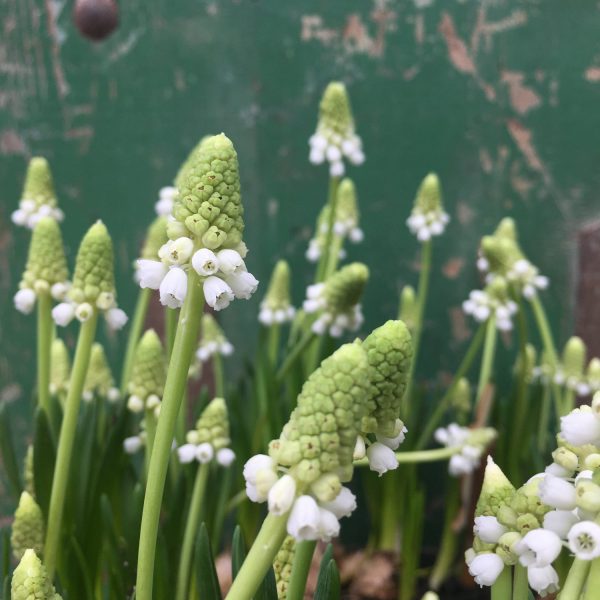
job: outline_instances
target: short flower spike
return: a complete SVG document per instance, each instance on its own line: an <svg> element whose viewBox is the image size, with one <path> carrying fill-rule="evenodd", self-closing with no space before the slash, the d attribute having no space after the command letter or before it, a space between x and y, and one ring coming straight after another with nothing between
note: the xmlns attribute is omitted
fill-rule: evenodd
<svg viewBox="0 0 600 600"><path fill-rule="evenodd" d="M449 221L449 216L444 210L442 200L441 189L439 180L436 174L430 173L423 180L417 192L411 214L407 221L407 224L410 230L417 238L421 242L425 242L431 239L432 237L441 235L444 231L446 226Z"/></svg>
<svg viewBox="0 0 600 600"><path fill-rule="evenodd" d="M396 437L396 421L399 417L400 407L406 388L412 361L413 350L411 336L405 324L401 321L391 320L374 330L361 344L367 355L371 371L370 377L371 387L369 394L369 414L363 421L363 433L376 433L388 438Z"/></svg>
<svg viewBox="0 0 600 600"><path fill-rule="evenodd" d="M51 352L50 390L52 394L59 394L67 391L69 383L71 363L68 350L63 340L59 338L56 338L52 341Z"/></svg>
<svg viewBox="0 0 600 600"><path fill-rule="evenodd" d="M240 186L237 154L230 139L221 134L203 140L181 185L173 210L173 216L185 226L191 234L201 241L202 246L214 251L223 248L237 248L241 242L244 227L243 214L240 193Z"/></svg>
<svg viewBox="0 0 600 600"><path fill-rule="evenodd" d="M292 567L296 549L296 541L292 536L288 535L282 544L273 564L273 569L275 574L278 599L283 600L287 599L287 591L291 575Z"/></svg>
<svg viewBox="0 0 600 600"><path fill-rule="evenodd" d="M276 264L272 274L266 294L260 306L259 321L265 325L269 325L291 321L295 314L295 308L291 305L290 292L290 269L288 263L284 260L279 260Z"/></svg>
<svg viewBox="0 0 600 600"><path fill-rule="evenodd" d="M510 482L499 467L495 463L491 457L488 457L487 464L484 475L484 479L481 491L476 507L475 515L480 516L496 516L501 507L507 504L512 498L515 492L515 488Z"/></svg>
<svg viewBox="0 0 600 600"><path fill-rule="evenodd" d="M84 384L83 393L83 399L89 402L96 396L107 399L112 402L119 400L119 394L118 390L115 386L114 380L103 346L96 342L92 346L89 365Z"/></svg>
<svg viewBox="0 0 600 600"><path fill-rule="evenodd" d="M136 412L138 408L154 409L162 399L166 377L166 358L160 338L153 329L148 329L138 343L134 359L131 376L127 389L131 396L128 406Z"/></svg>
<svg viewBox="0 0 600 600"><path fill-rule="evenodd" d="M11 584L11 600L62 600L60 595L56 593L51 581L47 574L44 566L33 549L27 549L13 573Z"/></svg>
<svg viewBox="0 0 600 600"><path fill-rule="evenodd" d="M21 199L19 205L19 209L12 213L12 219L15 224L32 229L42 217L48 217L57 221L62 221L64 217L63 212L57 207L57 203L52 176L47 160L40 157L35 157L30 160L28 167Z"/></svg>
<svg viewBox="0 0 600 600"><path fill-rule="evenodd" d="M204 313L202 317L201 328L201 335L196 355L197 359L201 362L206 362L217 353L223 356L229 356L233 353L234 349L232 345L226 337L222 329L211 313Z"/></svg>
<svg viewBox="0 0 600 600"><path fill-rule="evenodd" d="M340 82L332 82L327 86L320 103L319 119L316 132L309 140L310 148L310 162L314 164L320 164L327 160L330 166L330 176L335 177L343 176L345 169L343 160L345 156L352 164L359 165L363 163L365 159L360 138L355 132L355 126L349 99L345 85Z"/></svg>
<svg viewBox="0 0 600 600"><path fill-rule="evenodd" d="M27 549L31 548L38 554L42 553L44 542L44 524L42 512L40 508L28 491L24 491L21 495L12 526L11 543L13 554L17 560L21 560Z"/></svg>

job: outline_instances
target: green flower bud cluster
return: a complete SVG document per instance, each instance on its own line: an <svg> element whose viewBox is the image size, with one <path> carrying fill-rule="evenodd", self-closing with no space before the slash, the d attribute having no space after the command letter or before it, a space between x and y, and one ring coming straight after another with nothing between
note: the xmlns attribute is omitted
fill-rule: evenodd
<svg viewBox="0 0 600 600"><path fill-rule="evenodd" d="M21 495L17 509L15 513L11 536L11 543L13 554L17 560L20 560L29 548L33 549L36 553L41 555L44 543L44 523L41 509L35 501L31 494L24 490Z"/></svg>
<svg viewBox="0 0 600 600"><path fill-rule="evenodd" d="M211 250L226 248L236 249L241 244L244 225L240 189L237 154L231 141L223 134L203 139L193 158L193 164L188 168L173 207L173 215L177 221L184 225L189 235L193 236L205 247ZM184 235L179 228L176 237Z"/></svg>
<svg viewBox="0 0 600 600"><path fill-rule="evenodd" d="M411 285L406 285L401 289L400 297L399 320L403 321L410 330L413 330L417 320L418 314L418 305L416 299L416 294L414 289Z"/></svg>
<svg viewBox="0 0 600 600"><path fill-rule="evenodd" d="M60 595L55 590L44 566L33 549L27 549L13 573L11 584L11 600L62 600Z"/></svg>
<svg viewBox="0 0 600 600"><path fill-rule="evenodd" d="M363 419L361 427L363 433L375 433L388 438L395 437L396 420L399 416L401 402L405 392L408 381L413 352L411 336L405 324L401 321L390 320L372 332L362 343L362 347L366 353L370 369L369 379L370 383L370 388L367 400L367 407L368 415Z"/></svg>
<svg viewBox="0 0 600 600"><path fill-rule="evenodd" d="M415 198L413 208L407 222L409 229L417 238L421 242L428 242L432 237L441 235L444 231L446 226L449 221L449 216L444 210L442 200L441 188L439 180L436 174L430 172L424 179L420 185Z"/></svg>
<svg viewBox="0 0 600 600"><path fill-rule="evenodd" d="M211 136L203 136L196 145L192 148L185 160L181 165L174 179L174 186L178 189L182 188L186 181L186 179L190 170L196 162L196 158L199 153L202 146Z"/></svg>
<svg viewBox="0 0 600 600"><path fill-rule="evenodd" d="M155 410L160 406L166 378L166 358L160 338L152 328L144 333L137 346L130 379L127 389L130 396L128 402L128 408L134 412L140 412L144 410Z"/></svg>
<svg viewBox="0 0 600 600"><path fill-rule="evenodd" d="M119 391L115 386L114 380L103 346L97 342L92 345L89 364L84 384L82 397L85 401L90 402L96 397L108 400L115 403L120 397Z"/></svg>
<svg viewBox="0 0 600 600"><path fill-rule="evenodd" d="M50 387L51 394L60 395L67 392L70 378L70 369L71 369L69 353L66 345L61 338L56 338L52 341L51 352Z"/></svg>
<svg viewBox="0 0 600 600"><path fill-rule="evenodd" d="M259 321L264 325L268 326L277 323L281 323L292 320L295 314L295 308L291 305L290 294L290 269L288 263L284 260L279 260L276 264L272 274L266 294L260 305Z"/></svg>
<svg viewBox="0 0 600 600"><path fill-rule="evenodd" d="M48 217L57 221L63 221L64 213L57 207L57 203L52 176L47 160L41 157L35 157L30 160L28 167L21 199L17 210L12 213L12 220L16 225L23 226L33 229L41 218Z"/></svg>
<svg viewBox="0 0 600 600"><path fill-rule="evenodd" d="M214 398L206 407L201 414L196 423L196 428L186 434L186 442L197 445L207 443L211 445L215 451L228 447L231 442L230 438L228 413L226 404L224 398Z"/></svg>
<svg viewBox="0 0 600 600"><path fill-rule="evenodd" d="M196 357L200 363L207 362L213 355L218 354L225 356L229 356L233 353L234 349L232 345L227 339L221 327L211 313L204 313L202 317L201 328L201 335L197 351L196 352Z"/></svg>
<svg viewBox="0 0 600 600"><path fill-rule="evenodd" d="M63 300L68 289L68 271L61 232L58 223L50 217L42 217L34 227L29 248L27 264L20 283L20 289L32 289L38 294L51 292L54 298L58 300Z"/></svg>
<svg viewBox="0 0 600 600"><path fill-rule="evenodd" d="M366 399L370 391L370 369L366 353L359 344L347 344L342 346L332 355L323 361L320 366L305 383L298 398L297 405L283 429L280 438L271 442L269 449L270 456L280 465L287 468L297 481L305 485L314 484L323 474L331 474L339 480L335 487L339 488L339 481L348 481L352 475L353 452L362 421L367 409Z"/></svg>
<svg viewBox="0 0 600 600"><path fill-rule="evenodd" d="M457 414L457 422L462 425L466 422L471 411L471 387L468 380L464 377L461 377L458 381L452 393L450 401L451 406Z"/></svg>
<svg viewBox="0 0 600 600"><path fill-rule="evenodd" d="M516 360L514 370L516 374L522 374L527 382L532 382L535 377L537 358L537 352L535 348L532 344L528 343L525 347L525 353L519 353Z"/></svg>
<svg viewBox="0 0 600 600"><path fill-rule="evenodd" d="M501 470L489 456L486 467L482 487L475 511L476 516L497 516L501 508L509 503L516 491L514 487Z"/></svg>
<svg viewBox="0 0 600 600"><path fill-rule="evenodd" d="M543 516L552 509L540 500L538 490L541 479L537 478L531 480L519 488L498 512L497 517L499 522L506 527L517 532L522 536L534 529L540 528L543 523Z"/></svg>
<svg viewBox="0 0 600 600"><path fill-rule="evenodd" d="M359 302L363 292L369 276L369 269L362 263L352 263L345 266L330 276L325 282L312 285L307 288L307 298L302 306L307 313L321 313L311 328L316 334L324 334L327 330L332 337L340 337L345 330L356 331L364 320Z"/></svg>
<svg viewBox="0 0 600 600"><path fill-rule="evenodd" d="M273 565L276 581L278 600L286 600L287 596L287 591L291 575L292 565L294 559L296 548L296 541L292 536L288 535L284 540L278 552Z"/></svg>

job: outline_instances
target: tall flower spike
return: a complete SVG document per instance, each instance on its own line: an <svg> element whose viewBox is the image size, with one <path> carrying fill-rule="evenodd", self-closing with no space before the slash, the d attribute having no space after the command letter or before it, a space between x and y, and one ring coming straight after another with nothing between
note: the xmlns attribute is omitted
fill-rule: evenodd
<svg viewBox="0 0 600 600"><path fill-rule="evenodd" d="M476 321L481 322L485 322L494 314L497 328L502 331L509 331L513 328L512 318L517 312L518 306L510 296L510 289L505 279L499 276L492 279L487 285L484 290L477 290L471 291L467 300L463 302L463 309L465 313L473 316Z"/></svg>
<svg viewBox="0 0 600 600"><path fill-rule="evenodd" d="M227 339L222 329L214 317L209 312L202 315L201 334L199 345L195 355L200 362L207 362L214 354L219 354L223 356L229 356L233 353L234 349L232 345Z"/></svg>
<svg viewBox="0 0 600 600"><path fill-rule="evenodd" d="M318 313L318 317L311 327L316 334L324 334L327 330L332 337L340 337L346 329L354 332L362 325L363 317L360 302L363 291L369 276L369 269L363 263L351 263L330 276L325 282L312 285L307 288L307 298L302 306L307 313Z"/></svg>
<svg viewBox="0 0 600 600"><path fill-rule="evenodd" d="M32 311L37 295L49 293L57 300L64 300L69 288L67 265L60 228L56 221L48 217L42 217L34 226L28 254L28 260L19 285L19 289L14 298L14 302L17 309L26 314Z"/></svg>
<svg viewBox="0 0 600 600"><path fill-rule="evenodd" d="M326 88L320 103L319 118L316 133L309 139L310 151L309 161L314 164L320 164L327 160L330 166L330 176L335 177L343 176L345 169L343 160L345 156L353 165L361 165L365 159L360 138L355 132L355 126L349 99L345 85L340 82L332 82Z"/></svg>
<svg viewBox="0 0 600 600"><path fill-rule="evenodd" d="M14 570L11 583L11 600L61 600L61 596L56 593L51 581L48 576L45 568L33 549L27 549L23 555L18 566Z"/></svg>
<svg viewBox="0 0 600 600"><path fill-rule="evenodd" d="M53 395L59 395L67 391L69 383L71 363L68 350L63 340L59 338L55 338L52 342L51 351L50 389Z"/></svg>
<svg viewBox="0 0 600 600"><path fill-rule="evenodd" d="M276 581L278 600L286 600L287 594L296 547L296 541L292 536L288 535L282 544L278 552L273 565Z"/></svg>
<svg viewBox="0 0 600 600"><path fill-rule="evenodd" d="M342 237L348 237L352 242L357 243L361 242L364 236L362 231L359 226L359 213L356 190L354 183L350 178L344 178L340 183L337 190L337 194L336 213L334 223L334 233Z"/></svg>
<svg viewBox="0 0 600 600"><path fill-rule="evenodd" d="M481 427L473 429L461 426L456 423L452 423L445 428L439 428L434 432L434 437L439 443L449 447L457 448L457 452L450 458L448 469L450 474L456 477L473 472L479 466L481 458L485 450L496 437L498 433L492 428Z"/></svg>
<svg viewBox="0 0 600 600"><path fill-rule="evenodd" d="M108 324L112 329L119 329L125 325L127 317L123 311L117 307L114 279L114 261L112 240L104 224L99 220L87 232L80 245L76 260L72 286L69 292L70 302L61 303L54 308L52 313L55 321L58 325L65 326L75 317L80 321L86 321L97 311L103 312Z"/></svg>
<svg viewBox="0 0 600 600"><path fill-rule="evenodd" d="M47 160L41 157L35 157L30 160L28 167L21 199L17 210L12 213L12 221L17 225L32 229L42 217L48 217L56 221L63 221L64 213L57 207L57 203L52 176Z"/></svg>
<svg viewBox="0 0 600 600"><path fill-rule="evenodd" d="M417 238L421 242L425 242L431 239L432 237L441 235L444 231L446 226L449 221L449 215L444 211L443 207L440 183L437 175L433 173L429 173L421 183L416 196L411 214L407 221L408 228Z"/></svg>
<svg viewBox="0 0 600 600"><path fill-rule="evenodd" d="M276 264L272 274L266 294L260 305L259 320L262 324L268 326L277 323L281 323L290 321L294 318L295 310L291 304L290 295L290 269L288 263L284 260L279 260Z"/></svg>
<svg viewBox="0 0 600 600"><path fill-rule="evenodd" d="M34 550L38 555L42 553L44 541L44 525L42 511L34 499L28 492L24 491L21 495L12 527L11 540L11 545L13 554L17 560L21 560L26 551L30 548Z"/></svg>
<svg viewBox="0 0 600 600"><path fill-rule="evenodd" d="M196 423L195 429L190 431L186 434L186 443L177 450L181 462L190 462L196 460L202 463L210 462L214 457L221 466L229 466L235 458L235 454L229 447L231 442L230 437L228 412L224 398L215 398L204 409Z"/></svg>
<svg viewBox="0 0 600 600"><path fill-rule="evenodd" d="M559 385L563 385L572 390L576 390L583 380L583 375L586 362L586 357L587 349L585 344L582 339L576 336L572 336L567 342L563 350L562 360L562 364L558 369L554 376L555 383Z"/></svg>
<svg viewBox="0 0 600 600"><path fill-rule="evenodd" d="M166 358L160 338L153 329L148 329L138 343L134 359L131 378L127 389L130 396L128 402L128 408L134 412L139 412L143 410L154 410L159 406L162 398L166 376Z"/></svg>
<svg viewBox="0 0 600 600"><path fill-rule="evenodd" d="M103 346L97 342L92 345L89 365L84 384L82 398L87 402L91 401L96 397L107 399L112 402L116 402L120 396L118 388L116 388L114 380Z"/></svg>

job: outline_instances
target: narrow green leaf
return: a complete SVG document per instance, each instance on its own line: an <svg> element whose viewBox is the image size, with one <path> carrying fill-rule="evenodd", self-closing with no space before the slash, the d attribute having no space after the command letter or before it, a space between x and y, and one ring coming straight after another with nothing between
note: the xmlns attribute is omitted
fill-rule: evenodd
<svg viewBox="0 0 600 600"><path fill-rule="evenodd" d="M335 567L335 561L333 561L333 546L329 543L321 559L315 594L315 599L319 598L321 600L328 600L331 598L330 593L331 582L330 577L330 563L333 562Z"/></svg>
<svg viewBox="0 0 600 600"><path fill-rule="evenodd" d="M11 577L7 575L4 579L3 584L3 600L11 600Z"/></svg>
<svg viewBox="0 0 600 600"><path fill-rule="evenodd" d="M22 489L22 485L15 450L11 433L11 427L7 403L0 403L0 453L9 484L15 500L19 499Z"/></svg>
<svg viewBox="0 0 600 600"><path fill-rule="evenodd" d="M254 600L277 600L278 598L275 575L272 567L270 567L267 572L255 596L254 595Z"/></svg>
<svg viewBox="0 0 600 600"><path fill-rule="evenodd" d="M334 559L330 559L326 567L323 569L324 562L322 562L319 576L319 580L316 591L315 590L314 600L339 600L341 594L339 572L336 563ZM321 573L324 576L321 578Z"/></svg>
<svg viewBox="0 0 600 600"><path fill-rule="evenodd" d="M86 559L82 551L80 546L75 537L71 537L71 544L74 555L77 561L77 565L79 572L79 574L83 581L85 589L86 597L91 600L94 598L93 587Z"/></svg>
<svg viewBox="0 0 600 600"><path fill-rule="evenodd" d="M2 580L3 580L10 575L11 555L11 548L9 528L5 528L2 532L3 545L2 546L3 550L2 555Z"/></svg>
<svg viewBox="0 0 600 600"><path fill-rule="evenodd" d="M205 524L202 523L196 540L195 549L196 583L199 598L203 600L221 600L221 593L213 558L209 536Z"/></svg>
<svg viewBox="0 0 600 600"><path fill-rule="evenodd" d="M42 409L38 408L35 415L34 440L33 444L34 450L33 466L34 476L34 485L36 500L42 510L45 517L47 517L49 501L51 492L55 461L55 448L46 413Z"/></svg>
<svg viewBox="0 0 600 600"><path fill-rule="evenodd" d="M240 526L236 525L233 535L232 542L232 548L231 552L232 556L232 579L235 579L246 557L246 549L245 544Z"/></svg>

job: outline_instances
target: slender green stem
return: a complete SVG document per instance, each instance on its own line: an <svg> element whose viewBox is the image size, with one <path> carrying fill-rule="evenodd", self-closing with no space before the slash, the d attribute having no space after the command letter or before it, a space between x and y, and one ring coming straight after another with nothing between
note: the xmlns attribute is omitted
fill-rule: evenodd
<svg viewBox="0 0 600 600"><path fill-rule="evenodd" d="M276 375L276 379L277 383L282 383L287 373L302 353L309 345L316 336L316 334L310 329L308 329L294 347L287 354L283 363Z"/></svg>
<svg viewBox="0 0 600 600"><path fill-rule="evenodd" d="M305 591L306 584L313 556L316 546L316 541L304 541L297 543L292 565L292 568L286 596L286 600L303 600Z"/></svg>
<svg viewBox="0 0 600 600"><path fill-rule="evenodd" d="M195 271L190 269L188 276L188 292L181 311L173 348L172 358L169 364L159 419L150 464L141 522L137 573L136 600L152 600L152 593L156 544L160 512L171 448L177 418L187 381L188 371L195 348L203 309L203 296L202 285Z"/></svg>
<svg viewBox="0 0 600 600"><path fill-rule="evenodd" d="M554 367L559 363L559 359L554 341L547 317L543 306L537 294L531 300L531 304L540 335L545 349L549 359Z"/></svg>
<svg viewBox="0 0 600 600"><path fill-rule="evenodd" d="M505 566L496 581L491 588L491 600L510 600L512 592L512 567Z"/></svg>
<svg viewBox="0 0 600 600"><path fill-rule="evenodd" d="M221 398L225 398L225 381L223 363L222 356L217 352L215 352L212 357L213 372L215 391L215 396Z"/></svg>
<svg viewBox="0 0 600 600"><path fill-rule="evenodd" d="M273 323L268 327L268 331L267 354L271 365L274 367L277 365L277 362L279 350L280 334L281 329L279 324Z"/></svg>
<svg viewBox="0 0 600 600"><path fill-rule="evenodd" d="M76 349L60 432L48 514L46 537L44 551L44 561L49 577L53 579L58 560L64 506L72 454L83 387L89 364L91 349L94 340L97 324L98 316L95 311L92 316L81 325Z"/></svg>
<svg viewBox="0 0 600 600"><path fill-rule="evenodd" d="M402 416L407 419L410 409L410 400L414 386L414 379L420 346L421 337L429 286L432 257L432 241L429 240L422 245L420 272L417 294L417 302L415 310L415 321L412 333L413 355L410 370L408 385L402 401Z"/></svg>
<svg viewBox="0 0 600 600"><path fill-rule="evenodd" d="M324 279L325 280L336 271L338 265L340 260L340 255L343 245L344 238L340 235L334 234L332 238L331 246L329 249L327 265L326 264Z"/></svg>
<svg viewBox="0 0 600 600"><path fill-rule="evenodd" d="M400 452L396 452L396 460L401 464L433 462L447 460L462 450L462 446L448 446L450 447L445 447L427 450ZM367 458L363 458L353 462L353 464L358 467L369 465Z"/></svg>
<svg viewBox="0 0 600 600"><path fill-rule="evenodd" d="M583 600L596 600L600 589L600 558L595 558L591 563L588 577L586 582L585 591L583 595Z"/></svg>
<svg viewBox="0 0 600 600"><path fill-rule="evenodd" d="M455 389L460 379L466 375L479 351L483 341L486 329L485 325L481 324L471 342L459 367L456 372L452 381L446 392L442 398L438 403L434 411L428 420L419 437L415 446L417 450L424 448L431 436L433 432L441 420L451 401Z"/></svg>
<svg viewBox="0 0 600 600"><path fill-rule="evenodd" d="M268 570L272 566L273 562L286 535L286 527L288 514L276 516L270 512L265 519L259 532L250 550L227 595L227 600L247 600L254 596Z"/></svg>
<svg viewBox="0 0 600 600"><path fill-rule="evenodd" d="M329 183L328 202L329 210L327 227L325 243L321 253L316 273L315 283L324 281L330 252L336 213L337 201L337 192L339 181L339 177L331 177ZM317 231L315 235L319 235Z"/></svg>
<svg viewBox="0 0 600 600"><path fill-rule="evenodd" d="M585 561L581 559L575 558L569 571L562 590L559 596L559 600L579 600L589 573L591 564L590 561ZM593 591L597 593L597 589Z"/></svg>
<svg viewBox="0 0 600 600"><path fill-rule="evenodd" d="M51 295L47 292L43 292L39 294L37 301L37 375L38 403L49 416L49 409L50 393L49 389L50 377L51 348L53 335L52 304Z"/></svg>
<svg viewBox="0 0 600 600"><path fill-rule="evenodd" d="M153 410L145 410L145 429L146 433L145 448L145 471L146 479L147 481L152 450L156 433L156 425L157 421L155 416Z"/></svg>
<svg viewBox="0 0 600 600"><path fill-rule="evenodd" d="M123 398L127 390L136 349L143 330L144 325L152 290L148 288L140 289L140 290L131 322L122 371L120 389Z"/></svg>
<svg viewBox="0 0 600 600"><path fill-rule="evenodd" d="M209 463L204 463L199 466L196 474L194 486L190 503L188 516L185 528L184 535L179 564L177 582L176 600L186 600L187 598L191 562L194 544L198 530L201 509L203 505L203 502L209 470Z"/></svg>
<svg viewBox="0 0 600 600"><path fill-rule="evenodd" d="M399 487L402 483L397 472L393 472L383 479L382 484L381 520L378 544L378 550L393 552L397 550L399 537L398 526L399 517L398 512L398 503Z"/></svg>
<svg viewBox="0 0 600 600"><path fill-rule="evenodd" d="M514 566L514 571L512 600L528 600L529 594L529 590L527 573L527 569L518 563Z"/></svg>
<svg viewBox="0 0 600 600"><path fill-rule="evenodd" d="M476 403L478 406L482 399L483 394L491 378L494 359L495 355L497 335L496 320L494 314L487 319L485 337L480 374L476 397Z"/></svg>
<svg viewBox="0 0 600 600"><path fill-rule="evenodd" d="M547 447L551 399L550 388L544 384L542 392L541 408L538 427L538 436L537 443L539 452L543 454Z"/></svg>
<svg viewBox="0 0 600 600"><path fill-rule="evenodd" d="M167 356L169 360L170 360L174 346L178 324L179 312L178 310L165 307L165 340Z"/></svg>

